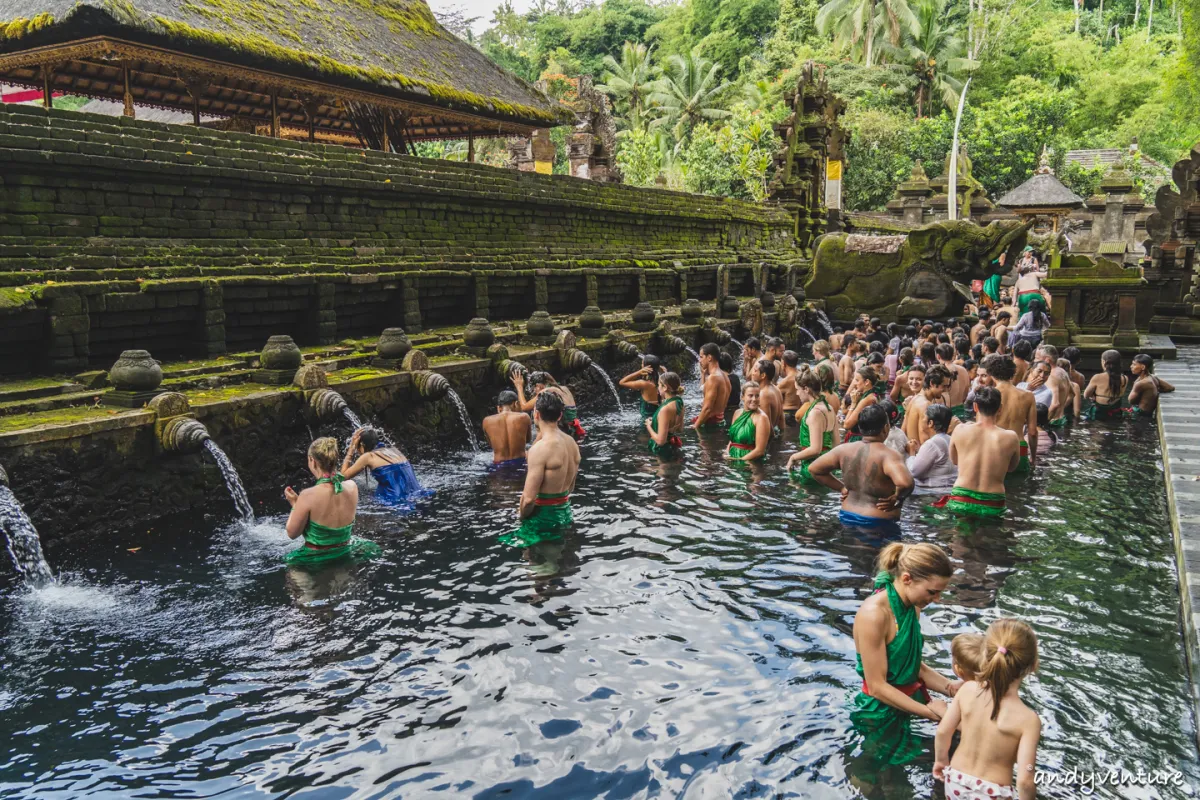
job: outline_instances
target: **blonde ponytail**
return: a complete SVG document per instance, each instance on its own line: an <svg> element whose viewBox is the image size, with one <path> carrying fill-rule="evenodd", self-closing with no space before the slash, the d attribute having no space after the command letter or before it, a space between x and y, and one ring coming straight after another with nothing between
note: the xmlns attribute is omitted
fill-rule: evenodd
<svg viewBox="0 0 1200 800"><path fill-rule="evenodd" d="M321 470L329 475L335 472L339 464L339 448L337 440L331 437L323 437L313 441L308 450L308 455Z"/></svg>
<svg viewBox="0 0 1200 800"><path fill-rule="evenodd" d="M1038 644L1036 635L1029 625L1017 619L1003 618L991 624L985 635L980 660L980 669L976 677L981 686L989 691L993 704L991 719L996 720L1001 700L1012 685L1034 671L1038 665Z"/></svg>
<svg viewBox="0 0 1200 800"><path fill-rule="evenodd" d="M941 547L930 543L907 544L899 542L893 542L885 547L880 553L877 560L877 571L886 572L895 579L907 572L914 581L921 581L936 578L950 578L953 574L953 567L949 558Z"/></svg>

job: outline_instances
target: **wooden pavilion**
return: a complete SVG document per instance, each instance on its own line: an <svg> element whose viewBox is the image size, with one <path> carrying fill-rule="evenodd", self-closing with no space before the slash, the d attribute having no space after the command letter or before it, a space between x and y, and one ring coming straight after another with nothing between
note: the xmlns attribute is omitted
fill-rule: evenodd
<svg viewBox="0 0 1200 800"><path fill-rule="evenodd" d="M573 113L440 27L424 0L5 0L0 15L0 82L40 88L47 107L57 92L121 102L125 116L134 117L138 105L188 112L196 125L205 117L219 117L276 136L342 143L358 141L367 148L400 152L423 140L529 135L536 129L574 123Z"/></svg>

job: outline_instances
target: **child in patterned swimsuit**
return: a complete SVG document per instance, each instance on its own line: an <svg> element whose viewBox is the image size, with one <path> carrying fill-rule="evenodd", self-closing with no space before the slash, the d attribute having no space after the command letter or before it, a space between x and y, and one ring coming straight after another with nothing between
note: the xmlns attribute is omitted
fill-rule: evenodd
<svg viewBox="0 0 1200 800"><path fill-rule="evenodd" d="M1018 797L1022 800L1032 800L1035 795L1034 773L1041 723L1037 713L1024 704L1018 693L1022 679L1036 669L1038 662L1036 635L1027 624L1015 619L1005 618L996 621L988 629L980 648L976 678L961 687L938 726L935 741L934 777L945 782L945 795L948 800L993 800ZM948 759L950 743L955 730L961 728L962 739L952 759ZM1017 768L1016 793L1013 786L1013 766Z"/></svg>

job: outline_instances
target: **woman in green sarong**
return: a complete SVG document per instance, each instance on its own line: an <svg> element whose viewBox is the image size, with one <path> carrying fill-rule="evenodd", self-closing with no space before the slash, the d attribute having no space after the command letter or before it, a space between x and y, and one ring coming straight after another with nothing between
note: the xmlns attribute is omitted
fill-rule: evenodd
<svg viewBox="0 0 1200 800"><path fill-rule="evenodd" d="M856 670L863 680L860 690L854 697L850 720L863 738L863 749L875 759L888 764L908 764L922 754L924 746L910 730L913 716L938 721L946 711L946 703L929 697L929 690L953 697L963 682L950 680L922 662L923 637L920 628L920 610L938 599L954 571L951 562L942 548L930 543L909 544L894 542L883 549L878 558L878 574L874 581L875 593L864 602L855 616L853 634L857 653Z"/></svg>
<svg viewBox="0 0 1200 800"><path fill-rule="evenodd" d="M286 526L289 539L304 538L304 546L287 554L284 559L290 567L316 567L347 558L367 559L377 555L380 550L377 544L352 536L358 497L357 484L345 478L337 471L339 460L337 439L327 437L314 440L308 451L308 468L317 479L315 485L297 494L290 486L285 491L285 496L292 508Z"/></svg>
<svg viewBox="0 0 1200 800"><path fill-rule="evenodd" d="M662 374L658 381L657 392L662 399L661 404L655 414L645 420L645 426L650 434L649 449L652 454L665 458L675 458L682 454L682 441L679 435L683 432L684 416L684 406L680 395L682 390L679 376L671 371Z"/></svg>
<svg viewBox="0 0 1200 800"><path fill-rule="evenodd" d="M1101 360L1102 372L1093 375L1082 396L1093 403L1083 413L1083 418L1090 420L1118 420L1124 418L1123 402L1129 379L1123 373L1122 360L1119 350L1107 350L1102 353Z"/></svg>
<svg viewBox="0 0 1200 800"><path fill-rule="evenodd" d="M737 461L753 461L765 455L772 432L771 420L760 407L760 388L758 384L748 380L742 387L742 406L735 414L729 430L730 442L727 452L729 459Z"/></svg>
<svg viewBox="0 0 1200 800"><path fill-rule="evenodd" d="M639 370L626 376L619 381L619 387L639 391L639 410L643 421L651 418L657 413L661 401L658 387L659 379L663 372L660 359L653 355L643 355L642 360L642 365Z"/></svg>
<svg viewBox="0 0 1200 800"><path fill-rule="evenodd" d="M797 375L796 382L798 394L804 404L798 414L800 451L790 457L787 468L800 483L812 486L820 485L809 473L809 465L818 457L833 448L836 425L836 416L822 392L821 378L814 372L805 370Z"/></svg>

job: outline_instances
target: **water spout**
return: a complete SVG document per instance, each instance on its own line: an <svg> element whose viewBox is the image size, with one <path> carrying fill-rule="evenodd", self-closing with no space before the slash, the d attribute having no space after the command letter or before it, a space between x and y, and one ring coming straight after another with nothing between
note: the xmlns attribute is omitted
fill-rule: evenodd
<svg viewBox="0 0 1200 800"><path fill-rule="evenodd" d="M824 328L827 337L833 335L834 331L832 324L825 312L821 309L816 309L815 314L822 327Z"/></svg>
<svg viewBox="0 0 1200 800"><path fill-rule="evenodd" d="M616 387L606 372L598 365L591 361L589 368L595 370L603 379L609 388L619 409L623 407L618 393Z"/></svg>
<svg viewBox="0 0 1200 800"><path fill-rule="evenodd" d="M348 406L344 398L337 392L328 388L318 388L308 393L308 402L311 410L319 420L330 420L343 415Z"/></svg>
<svg viewBox="0 0 1200 800"><path fill-rule="evenodd" d="M807 329L799 325L797 329L807 335L814 344L818 341L817 337L811 332Z"/></svg>
<svg viewBox="0 0 1200 800"><path fill-rule="evenodd" d="M0 529L5 532L7 548L17 571L31 586L38 588L55 582L54 576L44 557L37 531L14 495L8 487L6 474L0 468Z"/></svg>
<svg viewBox="0 0 1200 800"><path fill-rule="evenodd" d="M479 441L474 432L468 412L462 400L453 389L448 389L447 396L451 401L458 413L462 425L468 436L471 447L473 451L478 452L480 449Z"/></svg>
<svg viewBox="0 0 1200 800"><path fill-rule="evenodd" d="M243 522L248 523L253 523L255 518L252 507L238 474L228 457L220 447L209 437L203 444L204 448L211 455L221 471L232 500Z"/></svg>
<svg viewBox="0 0 1200 800"><path fill-rule="evenodd" d="M618 340L613 344L617 354L620 358L629 360L635 358L640 360L643 356L635 345L628 341L624 340Z"/></svg>
<svg viewBox="0 0 1200 800"><path fill-rule="evenodd" d="M419 370L412 373L413 384L422 398L435 401L443 398L450 390L450 385L446 378L438 373L427 370Z"/></svg>
<svg viewBox="0 0 1200 800"><path fill-rule="evenodd" d="M160 435L160 443L165 452L178 453L193 453L199 451L205 442L211 438L209 433L205 426L197 420L188 416L176 416L167 421Z"/></svg>
<svg viewBox="0 0 1200 800"><path fill-rule="evenodd" d="M363 427L363 423L353 410L347 405L342 410L342 414L351 427L356 431Z"/></svg>
<svg viewBox="0 0 1200 800"><path fill-rule="evenodd" d="M694 349L689 346L685 346L685 349L693 359L697 362L699 362L699 354Z"/></svg>

